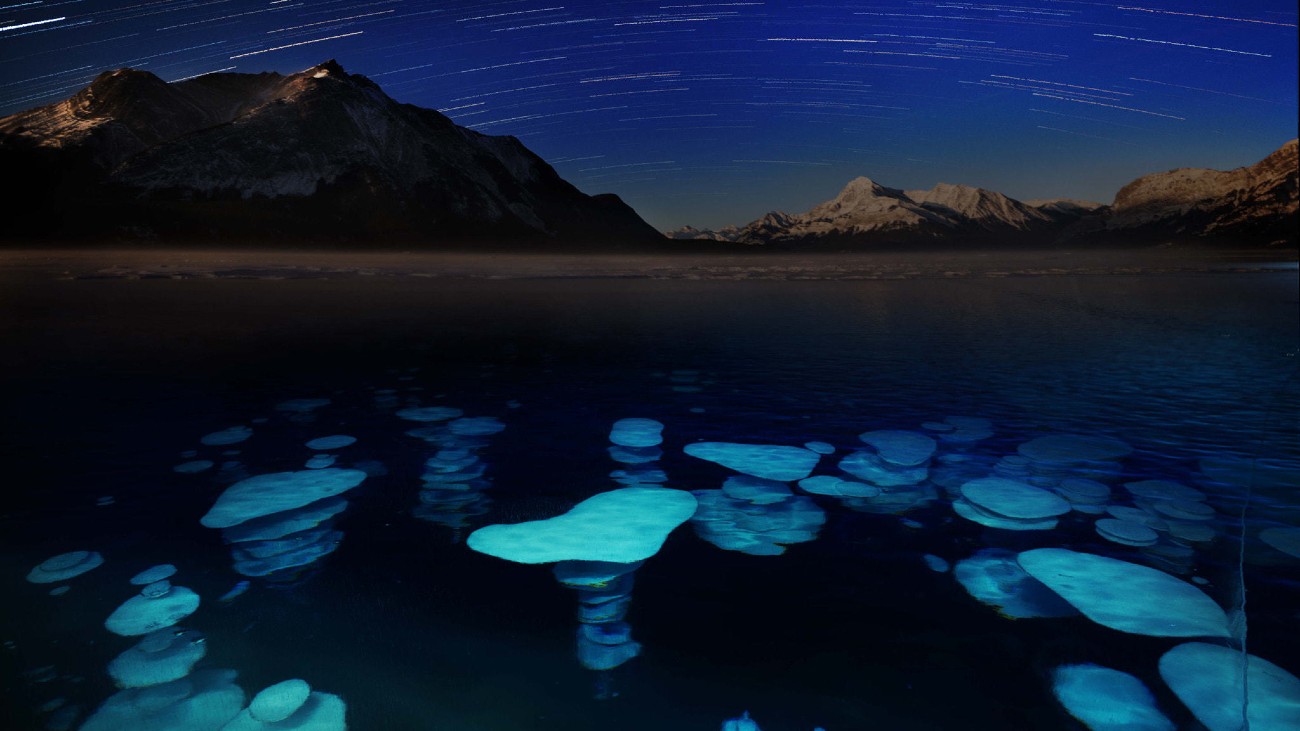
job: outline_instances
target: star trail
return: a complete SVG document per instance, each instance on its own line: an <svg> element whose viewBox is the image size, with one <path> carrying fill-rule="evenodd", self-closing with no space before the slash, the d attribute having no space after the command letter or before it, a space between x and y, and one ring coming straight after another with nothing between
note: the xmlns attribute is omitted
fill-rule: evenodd
<svg viewBox="0 0 1300 731"><path fill-rule="evenodd" d="M940 181L983 186L1020 198L1070 197L1109 202L1119 186L1141 174L1185 166L1232 168L1258 160L1297 134L1297 7L1288 0L1171 3L1161 6L1065 1L988 3L935 0L835 3L757 2L710 3L417 0L39 0L0 6L0 115L65 99L106 69L134 66L172 82L216 71L293 73L333 57L350 72L370 76L397 100L439 110L464 127L518 137L586 193L616 192L659 228L745 223L771 210L801 211L833 196L849 179L863 175L899 188L927 188Z"/></svg>

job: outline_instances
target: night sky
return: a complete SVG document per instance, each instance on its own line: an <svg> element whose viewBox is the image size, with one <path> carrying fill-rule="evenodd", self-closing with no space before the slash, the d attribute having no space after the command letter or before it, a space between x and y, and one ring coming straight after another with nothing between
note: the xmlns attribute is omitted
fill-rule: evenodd
<svg viewBox="0 0 1300 731"><path fill-rule="evenodd" d="M941 0L813 4L797 2L653 2L398 0L0 0L0 115L64 99L106 69L131 66L172 81L214 71L291 73L334 57L350 72L368 75L397 100L439 109L458 123L487 133L516 135L586 193L617 192L657 228L745 223L774 208L797 213L833 196L850 179L863 174L892 187L927 188L940 181L984 186L1023 199L1065 196L1109 202L1120 185L1142 174L1186 166L1230 168L1255 162L1297 134L1297 8L1294 0L1164 0L1156 5L1089 2L968 3Z"/></svg>

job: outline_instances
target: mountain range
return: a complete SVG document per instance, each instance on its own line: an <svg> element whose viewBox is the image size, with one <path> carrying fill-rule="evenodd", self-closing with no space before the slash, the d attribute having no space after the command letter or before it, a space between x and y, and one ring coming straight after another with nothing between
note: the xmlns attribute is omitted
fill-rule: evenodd
<svg viewBox="0 0 1300 731"><path fill-rule="evenodd" d="M485 135L456 125L437 111L396 102L371 80L329 61L296 74L215 73L170 83L142 70L108 70L67 100L0 118L0 165L17 190L2 198L0 243L85 242L449 247L524 246L545 251L576 245L592 250L644 247L690 249L760 245L765 249L987 248L1202 243L1219 246L1297 246L1297 143L1294 139L1255 165L1228 171L1185 169L1145 176L1123 187L1110 205L1064 199L1020 201L982 188L941 183L929 190L900 190L861 177L850 181L836 197L801 214L769 213L749 224L710 231L687 227L661 235L614 194L586 196L514 137Z"/></svg>
<svg viewBox="0 0 1300 731"><path fill-rule="evenodd" d="M105 72L70 99L0 119L0 163L10 179L24 181L16 197L8 197L4 237L12 241L75 240L245 241L251 243L491 243L632 245L661 242L663 237L615 195L587 196L565 181L544 161L513 137L484 135L458 126L437 111L395 102L373 82L330 61L292 75L216 73L168 84L149 72L127 69Z"/></svg>
<svg viewBox="0 0 1300 731"><path fill-rule="evenodd" d="M832 199L796 216L775 210L744 226L728 226L715 231L688 227L666 233L675 240L701 240L794 249L879 247L928 247L1130 245L1193 243L1231 247L1296 246L1298 226L1297 141L1292 139L1259 163L1229 171L1187 168L1144 176L1122 187L1111 205L1067 199L1019 201L997 192L975 187L942 183L929 190L903 190L885 187L863 176L852 180Z"/></svg>

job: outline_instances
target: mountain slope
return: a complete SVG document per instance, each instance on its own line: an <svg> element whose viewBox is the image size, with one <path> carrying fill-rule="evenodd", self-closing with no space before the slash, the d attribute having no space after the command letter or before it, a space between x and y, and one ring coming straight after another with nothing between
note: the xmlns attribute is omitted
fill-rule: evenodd
<svg viewBox="0 0 1300 731"><path fill-rule="evenodd" d="M25 235L103 237L126 233L174 239L349 240L361 242L598 242L611 245L660 242L663 238L615 196L585 196L514 138L487 136L459 127L436 111L395 102L366 77L348 74L332 60L297 74L213 74L170 85L145 72L126 70L108 72L70 100L0 119L0 163L53 186L57 195L32 195L18 228Z"/></svg>

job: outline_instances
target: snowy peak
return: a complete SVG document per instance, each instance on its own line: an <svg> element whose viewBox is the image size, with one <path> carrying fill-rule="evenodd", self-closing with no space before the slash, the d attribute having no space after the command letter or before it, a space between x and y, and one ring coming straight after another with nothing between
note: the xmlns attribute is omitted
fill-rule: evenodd
<svg viewBox="0 0 1300 731"><path fill-rule="evenodd" d="M907 196L924 207L992 229L1006 228L1018 230L1026 230L1049 221L1050 217L1035 209L1000 193L976 187L949 184L941 182L929 191L908 191Z"/></svg>
<svg viewBox="0 0 1300 731"><path fill-rule="evenodd" d="M1141 177L1125 186L1117 193L1106 229L1119 233L1158 229L1173 238L1263 239L1267 242L1295 242L1298 228L1297 215L1300 192L1297 151L1297 140L1293 139L1256 164L1226 171L1192 168L1183 168Z"/></svg>

